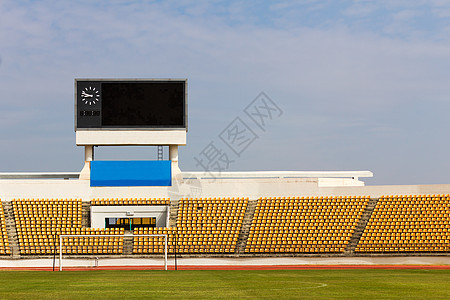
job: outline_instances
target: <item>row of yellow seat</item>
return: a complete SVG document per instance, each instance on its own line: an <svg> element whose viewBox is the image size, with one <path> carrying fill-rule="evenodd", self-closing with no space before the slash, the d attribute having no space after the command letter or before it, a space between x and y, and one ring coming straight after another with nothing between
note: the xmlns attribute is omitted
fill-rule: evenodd
<svg viewBox="0 0 450 300"><path fill-rule="evenodd" d="M387 247L384 245L379 247L376 245L369 247L360 247L357 252L362 253L374 253L397 252L401 253L406 252L450 252L450 246L446 245L442 246L432 245L428 245L416 244L413 246L395 246L397 247L391 246Z"/></svg>
<svg viewBox="0 0 450 300"><path fill-rule="evenodd" d="M270 245L263 248L249 247L251 248L246 249L246 253L263 253L267 254L280 253L303 253L307 254L314 253L337 253L342 252L346 249L344 246L328 247L323 247L303 246L305 245L300 246L296 246L282 247L278 245L274 246Z"/></svg>
<svg viewBox="0 0 450 300"><path fill-rule="evenodd" d="M168 234L168 250L170 254L176 251L179 253L230 253L234 252L236 247L239 233L241 229L243 219L248 203L248 198L182 198L179 202L177 224L177 228L166 228L163 230L148 228L149 229L135 229L134 234ZM157 237L135 237L134 244L133 253L139 254L162 253L164 248L163 243L163 238ZM154 243L158 243L157 247Z"/></svg>
<svg viewBox="0 0 450 300"><path fill-rule="evenodd" d="M450 228L449 218L450 210L450 196L448 195L420 195L402 196L394 195L382 196L378 201L376 206L359 241L355 251L364 253L371 252L435 252L448 251L450 236L449 228Z"/></svg>
<svg viewBox="0 0 450 300"><path fill-rule="evenodd" d="M260 198L261 202L266 202L264 201L273 202L278 202L281 200L286 200L290 202L299 200L306 201L315 201L322 200L328 203L328 202L341 201L349 201L354 202L354 201L366 198L368 196L294 196L292 197L262 197Z"/></svg>
<svg viewBox="0 0 450 300"><path fill-rule="evenodd" d="M259 198L257 204L255 214L251 226L245 252L254 253L283 252L287 253L298 252L318 253L325 252L343 252L361 216L369 201L370 197L296 197L292 198ZM300 228L310 228L305 224L314 224L313 232L322 231L320 235L300 230L293 231L290 236L286 237L286 233L291 227ZM277 228L277 232L269 230L273 227ZM331 211L334 217L329 217Z"/></svg>
<svg viewBox="0 0 450 300"><path fill-rule="evenodd" d="M258 199L245 250L248 253L306 253L343 252L347 245L369 201L369 197L279 197ZM448 220L450 197L446 195L421 195L417 196L387 196L380 198L377 205L358 245L356 251L360 252L411 251L406 249L428 249L425 251L445 251L450 226ZM152 234L162 232L169 235L169 251L178 251L182 253L234 253L248 203L248 198L189 198L179 200L178 215L176 228L158 229L136 229L135 234ZM22 254L51 254L54 250L54 244L60 241L54 237L63 234L101 234L108 231L99 231L81 228L81 199L14 199L12 203L19 240L19 246ZM75 239L64 241L63 252L71 254L122 254L123 241L117 243L86 237L90 241ZM133 253L160 253L164 247L161 238L135 238ZM105 205L125 205L123 199L101 199ZM168 201L162 197L159 201ZM432 235L416 233L432 233Z"/></svg>
<svg viewBox="0 0 450 300"><path fill-rule="evenodd" d="M239 233L241 228L248 202L248 198L209 198L187 199L182 198L179 202L177 224L177 228L181 229L190 227L194 224L205 230L214 229L214 233L205 233L197 231L198 241L194 241L188 236L184 236L178 241L181 246L180 251L186 253L202 251L201 253L209 252L214 253L222 252L227 253L234 252L236 247ZM232 223L234 230L228 230ZM194 215L200 218L195 219Z"/></svg>
<svg viewBox="0 0 450 300"><path fill-rule="evenodd" d="M123 245L123 229L115 229L111 230L107 229L96 229L84 228L83 232L80 230L76 232L71 231L67 232L62 231L55 235L44 235L19 235L19 242L21 254L53 254L54 252L59 253L59 247L60 239L59 234L64 235L80 235L75 237L62 237L62 250L64 254L119 254L122 253ZM117 237L103 236L105 235L117 235ZM88 248L93 250L88 253L86 253ZM87 236L89 235L96 235L94 236Z"/></svg>
<svg viewBox="0 0 450 300"><path fill-rule="evenodd" d="M95 254L100 255L123 254L123 245L110 245L105 247L97 246L63 246L62 249L63 254L68 255L90 255ZM26 255L46 255L59 254L59 246L39 246L35 247L25 247L21 250L21 254Z"/></svg>
<svg viewBox="0 0 450 300"><path fill-rule="evenodd" d="M295 198L259 199L253 221L249 239L247 243L246 252L257 253L284 252L288 253L297 252L301 253L330 252L343 252L368 202L369 197L315 197L311 199L305 198ZM424 199L429 202L446 203L447 198L443 199L433 196L409 197L405 199ZM311 231L327 231L326 234L316 234L297 230L305 224L317 224ZM445 220L445 215L441 218L438 214L447 212L447 208L440 205L431 204L430 207L435 207L438 221ZM199 206L203 201L196 199L194 203L187 205L191 210L201 211L203 207ZM331 209L337 212L334 219L324 218L321 213L326 213ZM446 240L437 244L436 251L444 251ZM345 209L336 209L334 205L345 200ZM430 242L436 242L432 240L425 240L426 246L416 248L430 250ZM135 253L142 253L145 245L138 245ZM193 252L196 245L186 245L186 251ZM427 232L427 226L436 225L431 221L426 223L423 231ZM197 219L184 222L190 225L196 224ZM388 222L387 226L391 231L394 224ZM269 230L275 223L277 232ZM348 215L354 216L349 223L346 219ZM288 230L294 233L289 237L285 237ZM436 229L444 229L447 224L442 224ZM290 222L293 215L299 222ZM391 247L393 249L413 249L405 247L399 248ZM309 204L300 208L294 205ZM300 215L299 211L308 213L308 215ZM379 227L368 225L369 228L377 229ZM181 218L186 217L187 214L180 213ZM417 225L420 231L424 224ZM267 239L275 234L277 238ZM377 252L380 247L373 247ZM367 247L363 252L373 248ZM150 239L147 245L151 246ZM157 247L159 252L162 246ZM432 232L437 232L435 227Z"/></svg>
<svg viewBox="0 0 450 300"><path fill-rule="evenodd" d="M156 205L170 205L170 198L112 198L114 199L106 198L96 198L91 200L91 205L94 206L107 206L126 205L130 205L134 206L139 205L145 205L149 206Z"/></svg>
<svg viewBox="0 0 450 300"><path fill-rule="evenodd" d="M190 201L187 203L211 203L211 201L218 201L222 204L227 203L232 203L235 201L248 199L249 198L239 197L212 197L198 198L194 198L190 197L192 198L180 198L180 200L186 200Z"/></svg>
<svg viewBox="0 0 450 300"><path fill-rule="evenodd" d="M134 233L135 235L142 234L163 234L167 235L167 248L168 253L211 253L230 253L234 252L235 245L237 241L237 235L203 234L194 236L193 234L177 234L177 228L166 228L163 230L149 228L147 229L135 229ZM133 241L134 246L133 251L134 254L152 254L163 253L164 251L165 238L157 236L146 236L142 237L136 236ZM184 231L181 228L180 231Z"/></svg>
<svg viewBox="0 0 450 300"><path fill-rule="evenodd" d="M63 237L63 253L68 254L118 254L122 253L123 245L123 229L100 229L82 228L82 204L81 199L13 199L12 203L18 238L20 253L26 255L39 255L52 254L59 251L60 235L97 235L94 237L84 236L75 238ZM101 237L101 235L117 235L117 238Z"/></svg>

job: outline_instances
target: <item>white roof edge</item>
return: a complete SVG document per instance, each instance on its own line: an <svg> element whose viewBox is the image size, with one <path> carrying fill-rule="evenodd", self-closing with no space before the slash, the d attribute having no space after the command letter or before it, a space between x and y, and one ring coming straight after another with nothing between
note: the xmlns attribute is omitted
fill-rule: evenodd
<svg viewBox="0 0 450 300"><path fill-rule="evenodd" d="M201 179L216 178L220 178L224 179L229 178L350 178L369 177L373 177L373 173L370 171L251 171L245 172L239 171L237 172L182 172L183 178L192 178L192 177ZM0 172L0 179L35 179L58 178L79 178L80 172Z"/></svg>
<svg viewBox="0 0 450 300"><path fill-rule="evenodd" d="M370 171L249 171L247 172L182 172L183 178L188 178L192 177L199 178L350 178L369 177L373 177L373 173Z"/></svg>

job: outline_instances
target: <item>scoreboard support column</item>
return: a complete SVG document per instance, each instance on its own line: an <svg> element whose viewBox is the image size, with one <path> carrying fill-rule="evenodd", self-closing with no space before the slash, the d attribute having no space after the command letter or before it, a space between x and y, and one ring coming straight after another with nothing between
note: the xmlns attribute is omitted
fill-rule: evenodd
<svg viewBox="0 0 450 300"><path fill-rule="evenodd" d="M90 178L90 164L92 160L93 162L94 156L94 146L88 145L90 146L84 146L85 148L85 163L83 168L81 172L80 173L79 179L82 180L89 180Z"/></svg>
<svg viewBox="0 0 450 300"><path fill-rule="evenodd" d="M169 159L171 162L172 173L172 177L174 178L178 175L181 174L181 171L178 164L178 145L169 145Z"/></svg>
<svg viewBox="0 0 450 300"><path fill-rule="evenodd" d="M129 180L124 180L125 183L153 183L162 185L175 180L181 180L181 171L178 164L178 146L186 146L186 140L188 120L187 91L187 79L162 78L138 79L100 78L95 79L83 78L75 80L75 119L76 145L85 147L85 163L78 179L96 181L102 183L103 172L95 173L107 167L100 164L94 160L94 147L101 146L169 146L169 161L162 163L145 163L139 164L118 162L115 164L111 162L109 172L114 174L114 167L117 167L118 173L133 170L129 175ZM165 174L165 178L155 178L149 175L158 173ZM108 182L115 182L113 177ZM139 174L143 175L137 178Z"/></svg>

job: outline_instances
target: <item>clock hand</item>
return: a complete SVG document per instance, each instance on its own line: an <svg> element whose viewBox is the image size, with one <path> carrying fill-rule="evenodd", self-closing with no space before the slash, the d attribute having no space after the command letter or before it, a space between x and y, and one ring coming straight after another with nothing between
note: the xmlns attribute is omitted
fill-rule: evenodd
<svg viewBox="0 0 450 300"><path fill-rule="evenodd" d="M82 92L82 96L85 97L93 97L93 95L85 93L86 92Z"/></svg>

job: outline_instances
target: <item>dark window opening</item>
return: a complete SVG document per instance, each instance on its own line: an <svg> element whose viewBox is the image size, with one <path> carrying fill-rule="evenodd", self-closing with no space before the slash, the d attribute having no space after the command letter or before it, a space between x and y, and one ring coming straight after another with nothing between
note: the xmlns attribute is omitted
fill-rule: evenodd
<svg viewBox="0 0 450 300"><path fill-rule="evenodd" d="M123 228L126 230L132 230L135 228L143 228L156 227L156 217L146 217L144 218L135 217L131 218L105 218L105 228Z"/></svg>

